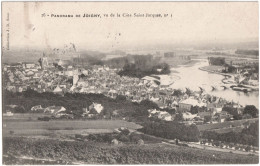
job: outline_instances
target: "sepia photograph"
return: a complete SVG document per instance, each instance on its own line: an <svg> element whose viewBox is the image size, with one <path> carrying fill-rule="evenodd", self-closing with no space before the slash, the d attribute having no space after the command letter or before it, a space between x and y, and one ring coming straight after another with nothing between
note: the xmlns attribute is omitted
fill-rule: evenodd
<svg viewBox="0 0 260 166"><path fill-rule="evenodd" d="M111 165L164 164L187 164L191 165L218 164L259 164L259 1L245 2L206 2L61 2L6 2L1 2L1 35L2 109L2 165L70 165L107 164Z"/></svg>

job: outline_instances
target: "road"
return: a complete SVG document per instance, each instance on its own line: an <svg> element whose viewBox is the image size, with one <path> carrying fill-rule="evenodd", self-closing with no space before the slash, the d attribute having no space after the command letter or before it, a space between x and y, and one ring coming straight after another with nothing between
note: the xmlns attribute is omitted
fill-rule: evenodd
<svg viewBox="0 0 260 166"><path fill-rule="evenodd" d="M193 147L201 149L216 151L219 151L229 153L241 154L246 155L253 154L258 156L259 154L260 153L253 152L249 152L237 150L232 149L228 148L227 149L225 148L220 148L207 145L202 145L198 143L186 142L184 143L186 144L190 147Z"/></svg>

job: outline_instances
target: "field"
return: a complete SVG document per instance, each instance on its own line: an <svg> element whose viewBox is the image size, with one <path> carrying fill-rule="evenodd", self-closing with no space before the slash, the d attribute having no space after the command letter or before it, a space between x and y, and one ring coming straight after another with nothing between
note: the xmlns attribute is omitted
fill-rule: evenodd
<svg viewBox="0 0 260 166"><path fill-rule="evenodd" d="M209 130L220 134L224 133L233 132L242 132L243 128L244 127L239 126L237 127L223 128L219 129Z"/></svg>
<svg viewBox="0 0 260 166"><path fill-rule="evenodd" d="M9 135L16 136L47 136L51 134L62 134L66 135L77 134L103 133L113 132L114 128L125 127L134 130L142 127L132 122L128 122L121 120L58 120L42 121L36 120L38 116L44 116L41 114L18 114L11 117L3 117L3 135L6 136L11 136Z"/></svg>
<svg viewBox="0 0 260 166"><path fill-rule="evenodd" d="M199 130L199 131L212 130L218 129L231 128L231 127L233 128L237 127L236 128L243 125L243 124L247 122L252 123L256 122L259 119L257 118L253 119L246 119L233 121L229 121L221 123L209 124L197 125L197 126Z"/></svg>
<svg viewBox="0 0 260 166"><path fill-rule="evenodd" d="M37 121L38 117L41 117L48 116L48 114L42 113L15 113L14 116L4 116L3 120L6 121Z"/></svg>

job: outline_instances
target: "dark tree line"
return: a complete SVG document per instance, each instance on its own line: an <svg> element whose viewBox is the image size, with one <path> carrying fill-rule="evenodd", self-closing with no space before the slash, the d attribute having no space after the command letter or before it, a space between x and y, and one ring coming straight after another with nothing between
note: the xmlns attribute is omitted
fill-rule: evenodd
<svg viewBox="0 0 260 166"><path fill-rule="evenodd" d="M184 141L196 142L199 141L199 131L196 125L187 126L183 124L176 122L171 122L159 121L155 122L149 121L142 124L144 127L138 130L146 134L152 135L163 138L170 139L178 139Z"/></svg>
<svg viewBox="0 0 260 166"><path fill-rule="evenodd" d="M254 55L258 56L259 54L259 50L245 50L239 49L235 51L236 54L247 55Z"/></svg>
<svg viewBox="0 0 260 166"><path fill-rule="evenodd" d="M168 74L170 73L170 69L169 65L165 63L161 63L150 55L127 55L126 57L114 58L105 62L105 64L113 68L119 68L123 69L119 72L117 73L121 76L126 76L142 78L142 77L154 74Z"/></svg>
<svg viewBox="0 0 260 166"><path fill-rule="evenodd" d="M226 64L225 62L225 58L219 57L209 57L208 60L209 60L209 64L212 65L222 66Z"/></svg>
<svg viewBox="0 0 260 166"><path fill-rule="evenodd" d="M62 106L70 113L74 114L74 117L80 117L83 112L83 108L87 108L94 102L102 104L104 108L103 112L102 112L101 116L105 115L107 117L111 117L114 111L118 110L118 117L131 117L131 119L141 121L147 119L148 115L148 109L153 109L162 110L157 105L151 101L145 100L139 103L132 102L127 100L124 96L119 96L115 99L107 97L102 94L97 94L65 93L64 96L48 92L40 93L33 90L28 89L27 91L19 93L19 92L15 93L8 91L3 91L3 108L5 112L7 109L7 105L16 105L18 106L11 111L17 113L26 113L30 112L30 111L33 106L40 105L44 108L51 106Z"/></svg>
<svg viewBox="0 0 260 166"><path fill-rule="evenodd" d="M239 114L237 108L234 108L230 106L223 107L222 110L223 111L225 111L232 115L233 115L234 120L240 120L247 115L251 118L256 118L258 116L259 112L257 108L253 105L246 105L242 113L243 114Z"/></svg>

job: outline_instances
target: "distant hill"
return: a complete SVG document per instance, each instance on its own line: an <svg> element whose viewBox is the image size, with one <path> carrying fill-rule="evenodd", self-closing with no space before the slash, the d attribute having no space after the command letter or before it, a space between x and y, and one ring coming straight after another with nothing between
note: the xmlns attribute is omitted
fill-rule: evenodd
<svg viewBox="0 0 260 166"><path fill-rule="evenodd" d="M248 55L252 55L259 56L259 50L248 50L238 49L234 52L237 54Z"/></svg>
<svg viewBox="0 0 260 166"><path fill-rule="evenodd" d="M2 62L4 63L8 63L25 62L33 62L38 63L39 58L42 57L43 53L42 51L35 51L37 50L31 51L24 51L16 50L14 51L4 51L2 55Z"/></svg>
<svg viewBox="0 0 260 166"><path fill-rule="evenodd" d="M74 46L67 46L65 49L55 48L51 50L46 51L42 50L30 49L31 50L25 49L17 49L10 51L3 51L2 58L2 62L5 63L29 62L31 62L38 63L39 57L40 59L43 55L44 52L47 56L49 61L53 61L56 59L69 60L77 62L79 60L76 58L80 58L80 62L86 62L95 63L92 61L101 61L105 56L106 58L106 54L98 51L86 51L88 50L82 51L75 51L73 47Z"/></svg>

